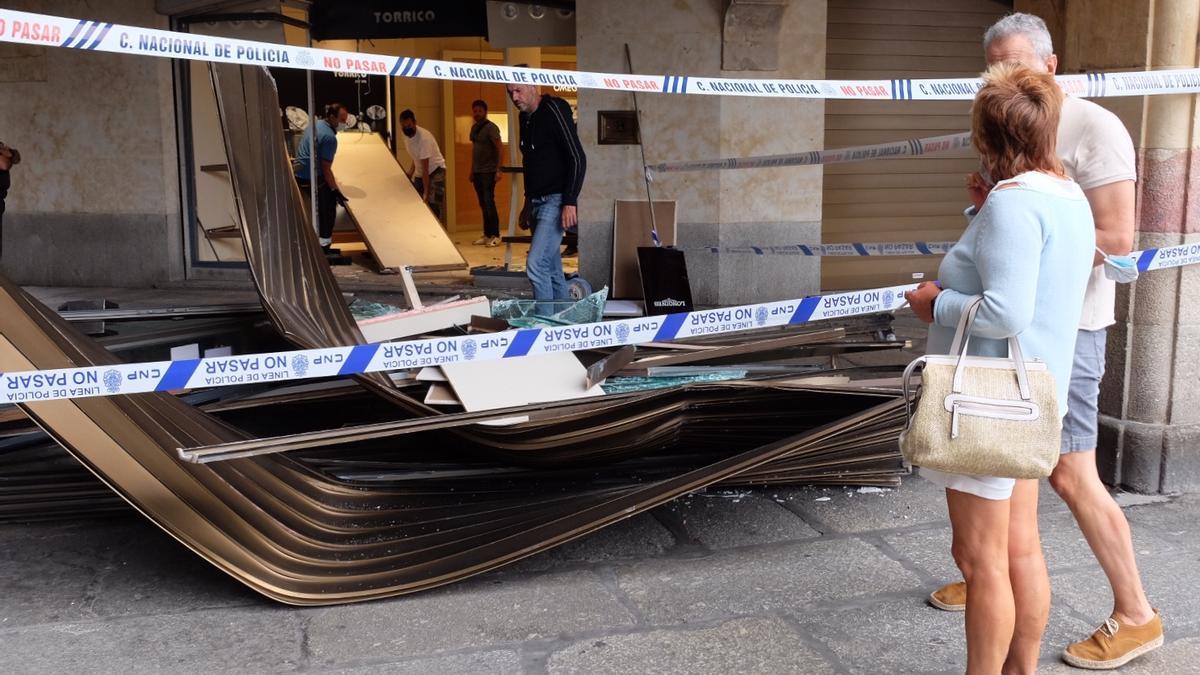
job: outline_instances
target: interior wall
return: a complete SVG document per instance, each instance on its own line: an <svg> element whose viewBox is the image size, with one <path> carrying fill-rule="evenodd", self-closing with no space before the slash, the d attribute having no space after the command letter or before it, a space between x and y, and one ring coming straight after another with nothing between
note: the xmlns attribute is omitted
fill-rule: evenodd
<svg viewBox="0 0 1200 675"><path fill-rule="evenodd" d="M785 11L779 38L779 71L722 71L722 36L725 2L718 0L679 0L671 4L669 20L664 20L662 4L631 0L615 0L603 3L579 3L577 25L578 69L614 73L628 72L623 44L629 43L635 72L739 77L822 78L825 68L825 2L821 0L792 0ZM654 176L653 199L678 201L678 245L683 248L752 245L772 246L820 239L821 169L792 167L731 172L668 173ZM824 102L648 93L639 95L642 137L648 162L804 151L822 147ZM610 282L612 229L615 199L646 200L640 150L636 145L597 145L597 113L602 110L633 110L630 93L584 90L579 93L579 132L588 156L588 174L580 201L580 273L596 287ZM700 304L726 304L784 299L818 291L820 261L784 256L720 255L698 251L688 254L687 261L694 299Z"/></svg>
<svg viewBox="0 0 1200 675"><path fill-rule="evenodd" d="M12 187L7 200L0 267L19 284L143 286L184 277L172 68L170 60L50 47L0 44L0 76L5 92L0 98L1 140L21 150L23 162L12 170ZM5 8L166 29L168 19L154 12L154 0L131 0L119 3L95 3L82 0L12 0Z"/></svg>

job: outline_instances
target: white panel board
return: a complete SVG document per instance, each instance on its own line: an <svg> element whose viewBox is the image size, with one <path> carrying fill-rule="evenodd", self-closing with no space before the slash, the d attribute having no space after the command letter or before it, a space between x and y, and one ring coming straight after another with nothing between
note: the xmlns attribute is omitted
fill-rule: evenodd
<svg viewBox="0 0 1200 675"><path fill-rule="evenodd" d="M480 297L427 306L419 309L360 320L357 324L365 339L372 343L398 339L441 330L454 326L468 324L473 316L491 316L490 301L485 297Z"/></svg>
<svg viewBox="0 0 1200 675"><path fill-rule="evenodd" d="M487 410L527 404L601 396L603 392L599 385L586 389L587 370L571 352L566 352L529 357L473 363L443 364L441 368L466 411Z"/></svg>
<svg viewBox="0 0 1200 675"><path fill-rule="evenodd" d="M338 150L332 167L342 192L349 200L348 209L372 255L382 267L411 267L417 270L465 269L467 263L438 221L423 201L379 135L354 131L346 131L338 133Z"/></svg>

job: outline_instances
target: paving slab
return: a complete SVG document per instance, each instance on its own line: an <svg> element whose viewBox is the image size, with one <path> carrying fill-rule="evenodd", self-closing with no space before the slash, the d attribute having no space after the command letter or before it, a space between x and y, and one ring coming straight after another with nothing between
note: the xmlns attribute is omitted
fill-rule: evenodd
<svg viewBox="0 0 1200 675"><path fill-rule="evenodd" d="M91 611L92 589L100 574L99 566L103 561L69 563L48 556L43 560L32 562L0 560L0 629L10 629L15 627L93 618L95 614Z"/></svg>
<svg viewBox="0 0 1200 675"><path fill-rule="evenodd" d="M52 559L70 563L86 561L89 566L95 566L97 560L102 560L113 548L112 544L115 539L136 535L156 528L139 516L107 519L87 519L76 521L60 521L0 524L0 560L23 562Z"/></svg>
<svg viewBox="0 0 1200 675"><path fill-rule="evenodd" d="M679 517L691 537L710 549L717 550L748 545L794 541L820 536L819 532L810 527L799 517L772 498L773 491L725 490L715 490L686 496L670 503L667 507Z"/></svg>
<svg viewBox="0 0 1200 675"><path fill-rule="evenodd" d="M740 498L692 499L629 520L534 559L448 588L380 602L332 608L288 609L255 596L138 517L46 524L0 525L0 672L312 672L385 673L562 672L962 672L962 615L935 611L923 603L935 580L959 576L949 553L950 535L941 491L914 477L898 490L881 493L812 489L738 491ZM1164 610L1167 647L1123 669L1121 673L1200 673L1200 495L1126 507L1151 601ZM1043 482L1040 514L1055 592L1040 672L1081 672L1056 663L1063 646L1090 633L1112 607L1106 582L1062 503Z"/></svg>
<svg viewBox="0 0 1200 675"><path fill-rule="evenodd" d="M552 674L655 673L659 674L726 673L836 673L836 669L805 643L792 627L782 619L771 617L735 619L712 627L693 629L663 629L631 634L613 635L579 641L552 654L548 660L547 671Z"/></svg>
<svg viewBox="0 0 1200 675"><path fill-rule="evenodd" d="M846 671L856 673L962 672L965 665L964 613L940 611L925 604L923 595L909 598L890 599L862 606L799 612L795 614L802 627L838 657ZM1068 608L1052 605L1050 622L1043 642L1043 653L1058 653L1068 641L1077 639L1086 633L1084 624L1071 615Z"/></svg>
<svg viewBox="0 0 1200 675"><path fill-rule="evenodd" d="M935 579L950 581L962 578L950 553L952 531L947 526L915 531L883 534L881 538L902 556L927 572ZM1069 511L1052 510L1039 512L1039 526L1048 567L1053 572L1059 569L1097 564L1086 541ZM1179 554L1187 549L1186 536L1171 537L1155 528L1141 526L1131 518L1135 551L1139 558ZM1154 516L1161 521L1163 516Z"/></svg>
<svg viewBox="0 0 1200 675"><path fill-rule="evenodd" d="M1200 554L1190 552L1174 556L1139 559L1139 568L1150 603L1161 610L1165 630L1189 634L1200 630ZM1091 618L1089 632L1109 616L1112 609L1112 595L1106 579L1097 565L1052 576L1052 584L1058 597L1071 606L1079 616Z"/></svg>
<svg viewBox="0 0 1200 675"><path fill-rule="evenodd" d="M138 518L65 524L36 524L24 528L25 536L13 529L1 532L0 594L13 600L0 603L0 627L62 621L189 611L200 609L264 604L264 599L205 561L145 519ZM41 536L34 546L25 535Z"/></svg>
<svg viewBox="0 0 1200 675"><path fill-rule="evenodd" d="M836 533L855 533L917 526L922 524L947 522L947 513L943 489L918 477L906 477L902 489L823 488L819 487L795 488L784 488L777 491L788 508L800 514L814 527Z"/></svg>
<svg viewBox="0 0 1200 675"><path fill-rule="evenodd" d="M520 655L514 650L496 650L467 654L458 654L396 662L383 663L336 669L331 670L322 668L318 671L334 675L455 675L463 673L487 673L491 675L518 675L524 672Z"/></svg>
<svg viewBox="0 0 1200 675"><path fill-rule="evenodd" d="M127 673L198 672L253 673L293 670L301 663L302 649L299 614L282 606L251 609L227 609L99 621L55 623L0 631L0 672L19 673L71 672L76 673Z"/></svg>
<svg viewBox="0 0 1200 675"><path fill-rule="evenodd" d="M431 655L435 653L552 638L587 631L599 631L634 625L635 619L593 572L583 570L518 577L493 575L464 582L448 588L376 602L307 610L309 647L315 664L322 665L359 660L375 661Z"/></svg>
<svg viewBox="0 0 1200 675"><path fill-rule="evenodd" d="M1167 540L1184 549L1200 552L1200 495L1186 495L1166 503L1125 508L1126 515L1135 532L1142 527L1156 532L1162 539Z"/></svg>
<svg viewBox="0 0 1200 675"><path fill-rule="evenodd" d="M918 577L865 542L854 539L778 545L774 547L717 553L698 559L669 559L645 561L616 570L618 584L651 623L675 624L762 613L901 590L916 590L922 587Z"/></svg>
<svg viewBox="0 0 1200 675"><path fill-rule="evenodd" d="M602 563L623 560L638 559L659 556L676 545L675 537L650 513L644 513L611 525L597 532L503 568L500 573L508 574L546 571L582 563Z"/></svg>
<svg viewBox="0 0 1200 675"><path fill-rule="evenodd" d="M961 573L958 569L951 554L952 529L948 526L882 535L883 540L901 556L929 574L938 585L961 579ZM932 587L927 590L931 592L937 587Z"/></svg>
<svg viewBox="0 0 1200 675"><path fill-rule="evenodd" d="M796 618L804 629L836 655L847 673L897 673L961 671L965 662L965 645L963 641L962 614L942 612L929 607L915 594L912 598L892 599L863 606L795 612Z"/></svg>
<svg viewBox="0 0 1200 675"><path fill-rule="evenodd" d="M1052 571L1062 568L1098 564L1082 532L1069 511L1039 513L1039 527L1048 568ZM1151 529L1134 525L1131 529L1135 555L1140 559L1152 556L1173 555L1183 551L1179 541L1160 536Z"/></svg>

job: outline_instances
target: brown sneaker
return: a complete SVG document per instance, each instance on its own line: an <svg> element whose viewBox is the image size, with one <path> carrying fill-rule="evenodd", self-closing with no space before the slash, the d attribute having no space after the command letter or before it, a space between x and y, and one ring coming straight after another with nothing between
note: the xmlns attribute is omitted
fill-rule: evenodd
<svg viewBox="0 0 1200 675"><path fill-rule="evenodd" d="M967 590L965 581L959 581L946 585L931 593L928 600L931 605L941 610L954 612L965 611Z"/></svg>
<svg viewBox="0 0 1200 675"><path fill-rule="evenodd" d="M1062 658L1069 665L1085 669L1105 670L1117 668L1142 655L1163 646L1163 630L1158 610L1155 610L1155 616L1151 621L1139 626L1123 626L1115 619L1110 617L1087 639L1071 644L1063 653Z"/></svg>

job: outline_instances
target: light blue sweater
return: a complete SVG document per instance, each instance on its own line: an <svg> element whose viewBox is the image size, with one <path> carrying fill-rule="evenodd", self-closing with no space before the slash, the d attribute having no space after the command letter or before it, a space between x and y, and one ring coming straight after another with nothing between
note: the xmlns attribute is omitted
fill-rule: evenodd
<svg viewBox="0 0 1200 675"><path fill-rule="evenodd" d="M927 353L948 354L958 320L974 295L984 296L974 323L970 353L985 356L1007 356L1006 337L1017 335L1026 359L1041 358L1056 380L1060 416L1066 413L1068 388L1085 289L1092 269L1095 240L1094 223L1089 205L1081 189L1071 180L1060 180L1039 172L1029 172L999 184L1014 183L1013 187L993 191L973 218L968 210L969 226L940 264L939 279L944 289L935 300L934 322L929 329Z"/></svg>

